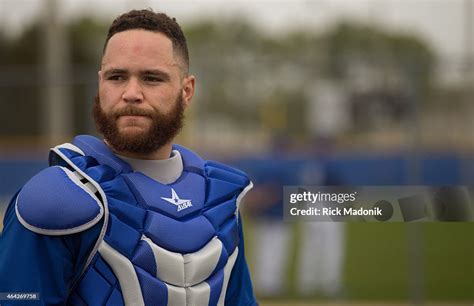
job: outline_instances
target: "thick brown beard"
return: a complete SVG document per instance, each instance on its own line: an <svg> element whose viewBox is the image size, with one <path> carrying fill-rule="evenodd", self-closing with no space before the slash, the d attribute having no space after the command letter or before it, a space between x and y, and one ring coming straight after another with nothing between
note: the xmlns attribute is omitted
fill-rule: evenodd
<svg viewBox="0 0 474 306"><path fill-rule="evenodd" d="M102 134L109 145L117 152L127 152L139 154L149 154L159 149L164 145L172 141L183 127L184 117L184 102L182 96L178 94L174 107L169 114L164 114L155 109L155 112L150 111L135 107L131 105L110 114L106 114L101 107L99 95L97 93L94 103L92 113L98 132ZM117 126L117 119L124 115L139 115L148 116L152 121L151 127L146 131L131 135L126 135L120 132Z"/></svg>

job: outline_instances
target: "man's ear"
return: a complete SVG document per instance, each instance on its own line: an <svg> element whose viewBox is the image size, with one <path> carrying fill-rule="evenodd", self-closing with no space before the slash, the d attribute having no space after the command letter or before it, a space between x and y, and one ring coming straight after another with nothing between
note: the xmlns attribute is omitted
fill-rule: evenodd
<svg viewBox="0 0 474 306"><path fill-rule="evenodd" d="M183 100L185 104L186 107L188 107L192 100L195 90L195 76L193 75L188 75L183 78L182 94Z"/></svg>

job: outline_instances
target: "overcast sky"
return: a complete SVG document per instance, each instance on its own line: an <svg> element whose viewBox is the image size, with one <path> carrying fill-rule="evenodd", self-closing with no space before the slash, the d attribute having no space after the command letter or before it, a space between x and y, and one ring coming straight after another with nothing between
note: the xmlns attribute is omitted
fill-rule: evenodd
<svg viewBox="0 0 474 306"><path fill-rule="evenodd" d="M98 1L82 0L60 0L59 2L64 18L73 18L80 15L89 14L111 21L113 17L131 8L151 7L155 10L162 11L176 17L182 23L191 22L200 18L225 18L245 15L249 19L254 21L263 28L274 33L297 27L307 29L323 30L332 24L343 18L359 20L381 26L419 34L425 38L443 58L460 58L466 49L465 28L467 2L471 0L302 0L272 1L268 0L212 1L207 0L191 1L167 0L104 0ZM40 13L45 0L0 0L0 27L15 33Z"/></svg>

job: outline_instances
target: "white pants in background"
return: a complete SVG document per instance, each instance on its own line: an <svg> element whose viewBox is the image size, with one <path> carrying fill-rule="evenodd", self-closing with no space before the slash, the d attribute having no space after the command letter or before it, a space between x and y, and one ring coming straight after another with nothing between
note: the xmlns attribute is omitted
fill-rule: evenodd
<svg viewBox="0 0 474 306"><path fill-rule="evenodd" d="M323 295L335 297L342 292L342 280L345 246L345 227L343 222L301 222L299 225L301 234L296 267L297 271L297 292L302 295ZM255 223L253 244L254 254L254 269L253 282L258 294L264 296L277 296L285 293L288 279L287 269L291 252L291 239L293 239L292 224L283 222L279 220L260 219Z"/></svg>

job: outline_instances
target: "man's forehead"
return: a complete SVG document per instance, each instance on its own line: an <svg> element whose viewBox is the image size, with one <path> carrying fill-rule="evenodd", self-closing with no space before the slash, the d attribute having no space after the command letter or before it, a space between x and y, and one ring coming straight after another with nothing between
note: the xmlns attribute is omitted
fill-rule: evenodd
<svg viewBox="0 0 474 306"><path fill-rule="evenodd" d="M162 33L138 29L134 29L117 33L110 38L104 53L101 64L102 68L112 65L117 66L122 66L121 68L127 68L123 66L136 66L138 64L144 65L146 68L150 68L150 65L155 66L156 69L175 66L179 66L173 52L173 48L171 40Z"/></svg>
<svg viewBox="0 0 474 306"><path fill-rule="evenodd" d="M172 50L172 41L164 34L160 32L151 31L143 29L130 29L114 34L109 40L107 45L110 46L111 45L132 46L137 44L145 46L152 46L156 47L159 46L163 48L170 49Z"/></svg>
<svg viewBox="0 0 474 306"><path fill-rule="evenodd" d="M104 59L101 63L101 69L105 71L106 70L120 70L130 72L156 71L166 71L174 67L180 68L179 64L174 61L172 62L162 62L158 63L147 61L141 61L136 59L128 61L116 60L108 60Z"/></svg>

